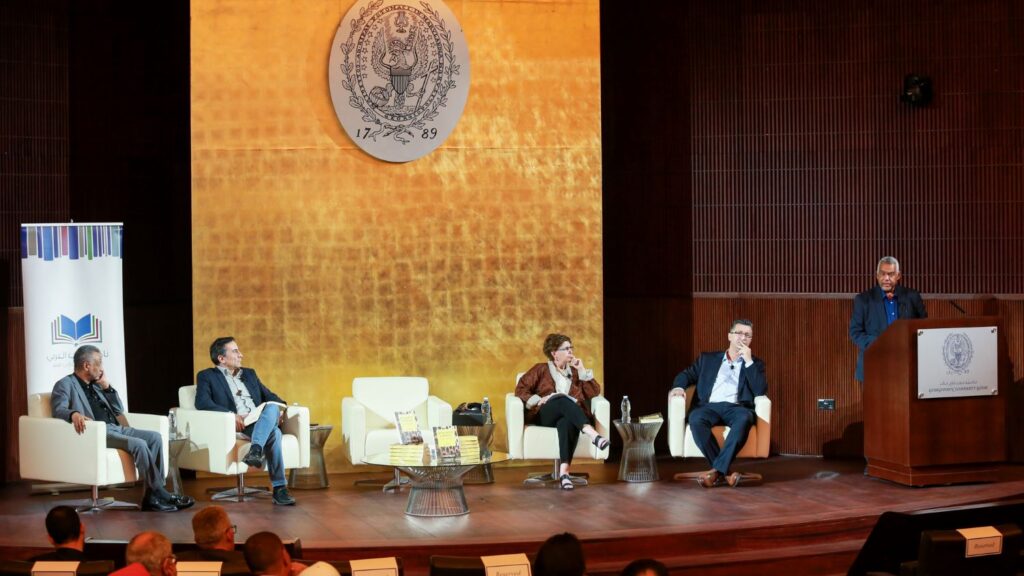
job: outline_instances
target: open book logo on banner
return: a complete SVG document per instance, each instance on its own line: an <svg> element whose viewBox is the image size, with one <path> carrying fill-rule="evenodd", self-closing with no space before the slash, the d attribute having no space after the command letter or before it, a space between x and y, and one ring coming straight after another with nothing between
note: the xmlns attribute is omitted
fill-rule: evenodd
<svg viewBox="0 0 1024 576"><path fill-rule="evenodd" d="M87 314L76 321L63 314L51 322L51 344L72 344L76 345L84 343L102 342L102 322L94 314Z"/></svg>
<svg viewBox="0 0 1024 576"><path fill-rule="evenodd" d="M461 26L453 14L441 0L360 0L349 9L338 28L331 50L329 69L329 84L335 112L346 131L355 144L374 157L391 162L405 162L414 160L435 150L451 133L463 112L469 89L469 69L468 48Z"/></svg>

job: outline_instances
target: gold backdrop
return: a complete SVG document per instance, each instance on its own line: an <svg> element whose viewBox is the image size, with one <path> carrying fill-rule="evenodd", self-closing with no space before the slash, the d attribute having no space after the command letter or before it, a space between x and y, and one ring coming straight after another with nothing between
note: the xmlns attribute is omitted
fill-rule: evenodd
<svg viewBox="0 0 1024 576"><path fill-rule="evenodd" d="M334 115L327 81L329 52L338 24L353 1L193 0L191 29L194 358L196 371L209 366L208 345L216 335L235 335L248 365L281 397L310 407L313 421L336 426L325 448L330 472L352 470L342 453L340 404L355 376L418 375L429 379L431 392L454 405L490 396L498 421L503 423L504 395L512 389L515 374L542 360L541 342L549 331L573 335L577 353L602 378L602 341L600 85L598 0L543 2L449 1L469 44L471 84L464 115L447 141L431 154L410 163L390 164L370 157L352 144ZM495 437L499 450L506 445L503 425Z"/></svg>

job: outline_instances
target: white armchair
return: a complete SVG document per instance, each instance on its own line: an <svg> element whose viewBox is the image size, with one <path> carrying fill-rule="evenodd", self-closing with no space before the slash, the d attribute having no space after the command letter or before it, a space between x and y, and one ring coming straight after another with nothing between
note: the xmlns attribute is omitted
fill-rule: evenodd
<svg viewBox="0 0 1024 576"><path fill-rule="evenodd" d="M670 452L673 457L704 457L694 441L686 419L691 405L692 399L696 392L692 388L687 390L686 397L668 396L668 439ZM754 409L757 420L751 429L747 441L736 456L740 458L765 458L769 457L771 421L771 400L766 396L757 396L754 400ZM711 431L721 446L730 429L725 426L716 426Z"/></svg>
<svg viewBox="0 0 1024 576"><path fill-rule="evenodd" d="M508 435L509 459L541 459L554 460L552 473L526 478L525 484L546 484L558 481L560 458L556 428L529 425L525 425L525 404L513 393L507 393L506 398L506 416ZM595 418L594 426L598 433L608 439L611 421L610 416L610 404L605 397L598 395L591 400L591 411ZM581 434L573 455L573 463L582 461L601 462L608 458L609 449L599 450L585 434ZM573 483L579 485L587 485L586 474L573 475ZM516 386L524 373L518 373L515 380Z"/></svg>
<svg viewBox="0 0 1024 576"><path fill-rule="evenodd" d="M452 422L452 405L430 394L428 380L422 377L358 377L353 379L351 397L344 397L341 402L342 432L345 443L344 453L352 465L364 465L365 456L388 451L391 444L401 442L395 423L395 412L415 410L420 427L426 432L435 426L450 426ZM390 482L384 489L395 487Z"/></svg>
<svg viewBox="0 0 1024 576"><path fill-rule="evenodd" d="M29 395L28 415L19 418L19 448L20 474L21 478L86 485L91 487L91 499L78 503L78 511L94 511L104 508L138 507L134 504L119 502L110 498L99 500L98 487L139 481L139 475L130 454L125 451L106 447L106 423L97 421L90 421L82 435L76 433L72 424L52 417L49 393ZM163 439L164 469L167 470L168 438L168 421L166 416L125 412L125 417L133 428L159 432Z"/></svg>
<svg viewBox="0 0 1024 576"><path fill-rule="evenodd" d="M188 441L179 454L177 460L179 468L236 476L236 487L213 494L212 500L229 500L239 502L251 499L253 496L269 494L267 490L244 486L244 476L249 467L242 461L248 452L251 443L235 433L235 417L234 413L200 410L195 409L196 385L179 387L179 406L176 410L176 424L178 433L186 436ZM282 427L282 456L285 469L309 467L310 458L309 425L310 421L309 408L300 406L288 406Z"/></svg>

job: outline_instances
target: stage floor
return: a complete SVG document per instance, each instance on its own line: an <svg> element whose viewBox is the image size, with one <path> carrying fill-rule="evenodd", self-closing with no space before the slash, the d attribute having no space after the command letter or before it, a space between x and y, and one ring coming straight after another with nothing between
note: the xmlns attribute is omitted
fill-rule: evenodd
<svg viewBox="0 0 1024 576"><path fill-rule="evenodd" d="M298 506L277 508L267 499L223 505L239 528L239 539L267 529L287 538L300 538L305 558L346 559L399 555L405 560L406 574L422 574L429 554L473 555L536 551L537 545L553 533L572 531L584 541L591 573L614 573L630 560L651 555L669 563L675 573L686 573L690 567L704 574L740 574L742 565L758 566L761 575L772 562L794 568L794 558L804 557L802 573L842 573L837 567L848 566L877 518L883 511L910 511L1024 497L1024 466L1007 465L993 483L923 488L909 488L863 476L863 461L843 461L796 457L774 457L767 460L742 462L737 469L764 474L761 485L702 489L694 482L672 482L673 473L705 469L703 461L660 460L660 481L635 485L616 481L617 463L577 466L576 470L591 473L591 485L570 491L521 485L527 473L547 471L550 466L495 465L496 484L466 486L465 493L471 512L461 517L425 518L405 516L407 488L400 493L384 493L378 488L352 485L356 479L388 476L384 469L368 469L365 473L332 475L326 490L293 490ZM191 541L191 513L211 503L205 489L226 483L224 478L185 481L186 492L198 498L196 508L179 513L142 513L135 511L108 511L83 517L89 538L124 541L141 530L156 529L176 541ZM83 497L87 494L31 495L27 482L0 488L0 549L46 548L43 517L56 500ZM104 492L121 500L138 501L141 488ZM252 474L246 478L251 485L265 482L266 475ZM718 573L708 567L732 565ZM811 566L806 558L820 558Z"/></svg>

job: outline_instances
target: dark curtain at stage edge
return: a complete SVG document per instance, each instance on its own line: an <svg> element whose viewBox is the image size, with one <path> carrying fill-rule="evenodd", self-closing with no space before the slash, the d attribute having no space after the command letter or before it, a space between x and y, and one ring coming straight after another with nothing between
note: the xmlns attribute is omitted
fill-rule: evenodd
<svg viewBox="0 0 1024 576"><path fill-rule="evenodd" d="M651 33L650 11L639 10L633 3L606 1L601 4L603 211L605 334L605 395L611 400L613 417L618 419L621 397L630 395L633 414L666 413L666 393L674 376L692 357L692 302L690 202L691 190L689 60L678 33ZM656 11L658 22L672 22L674 30L685 29L687 2L661 4ZM659 435L658 450L665 452L665 428ZM613 434L613 443L621 442L617 434Z"/></svg>
<svg viewBox="0 0 1024 576"><path fill-rule="evenodd" d="M193 381L191 361L191 245L189 51L189 4L86 0L82 1L17 0L0 5L0 57L5 61L37 62L56 73L49 78L27 65L5 67L0 83L0 117L18 121L0 144L10 160L37 166L34 171L18 166L0 172L0 206L20 207L17 213L0 210L0 248L9 273L5 338L5 390L0 404L4 439L4 481L18 480L16 419L25 412L23 335L17 231L21 221L124 221L125 227L124 297L128 385L132 411L162 413L177 404L177 388ZM14 170L39 176L18 179L16 187L6 180ZM22 97L10 90L29 90Z"/></svg>

